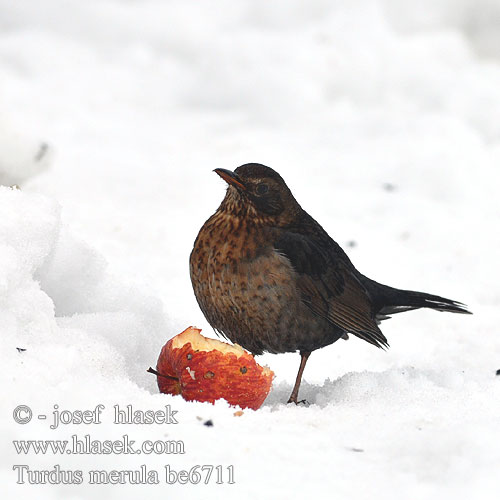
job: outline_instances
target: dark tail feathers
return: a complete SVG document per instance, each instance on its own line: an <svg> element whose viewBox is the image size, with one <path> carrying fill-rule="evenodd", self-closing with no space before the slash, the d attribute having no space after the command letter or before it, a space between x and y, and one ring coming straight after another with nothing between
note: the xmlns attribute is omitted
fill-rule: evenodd
<svg viewBox="0 0 500 500"><path fill-rule="evenodd" d="M379 284L363 276L363 284L364 284L374 300L376 316L378 320L382 320L393 314L421 308L427 308L441 311L466 314L472 314L467 308L465 304L439 296L426 293L407 290L402 290Z"/></svg>
<svg viewBox="0 0 500 500"><path fill-rule="evenodd" d="M397 294L393 295L393 300L382 306L378 314L383 316L416 309L421 308L427 308L441 311L466 314L472 314L467 308L465 304L435 295L420 292L401 290L397 290Z"/></svg>

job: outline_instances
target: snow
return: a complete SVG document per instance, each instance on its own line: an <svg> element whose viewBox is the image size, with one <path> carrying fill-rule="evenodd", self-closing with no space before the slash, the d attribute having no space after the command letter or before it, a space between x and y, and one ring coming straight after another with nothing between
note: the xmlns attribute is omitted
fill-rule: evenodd
<svg viewBox="0 0 500 500"><path fill-rule="evenodd" d="M0 1L0 310L3 405L0 427L3 448L0 476L4 498L228 498L283 498L390 499L497 498L500 485L500 380L499 289L500 73L500 4L497 0L353 1L168 1L21 1ZM211 170L218 167L232 169L251 160L267 164L281 173L303 207L344 247L362 273L390 285L436 293L469 304L474 316L418 311L400 315L382 324L392 348L384 353L352 337L311 354L300 395L311 403L306 407L285 405L299 365L298 354L259 357L276 373L273 390L260 410L238 413L221 400L213 406L158 394L155 377L147 373L167 340L193 323L214 337L192 294L187 261L197 231L221 201L226 186ZM182 440L185 455L91 455L17 454L12 440L70 439L73 434L94 439ZM166 465L177 471L199 465L234 466L234 484L198 484L165 484ZM140 470L141 464L159 473L160 485L88 485L88 470ZM38 470L83 470L83 485L17 485L16 463ZM178 424L114 425L113 405L141 410L165 410L165 404L175 411ZM99 403L105 406L100 424L62 424L56 429L49 428L55 404L61 410L94 410ZM14 422L13 409L28 404L35 416L26 426Z"/></svg>

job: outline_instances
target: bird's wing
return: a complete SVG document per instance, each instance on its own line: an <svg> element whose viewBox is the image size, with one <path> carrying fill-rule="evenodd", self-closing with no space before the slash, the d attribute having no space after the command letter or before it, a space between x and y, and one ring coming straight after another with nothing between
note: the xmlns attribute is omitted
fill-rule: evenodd
<svg viewBox="0 0 500 500"><path fill-rule="evenodd" d="M278 236L275 240L274 247L279 253L287 257L297 274L297 286L300 292L302 300L314 313L326 319L334 325L378 347L388 347L387 340L378 327L373 312L372 302L368 293L357 277L357 273L346 254L323 230L310 234L286 230L278 231Z"/></svg>

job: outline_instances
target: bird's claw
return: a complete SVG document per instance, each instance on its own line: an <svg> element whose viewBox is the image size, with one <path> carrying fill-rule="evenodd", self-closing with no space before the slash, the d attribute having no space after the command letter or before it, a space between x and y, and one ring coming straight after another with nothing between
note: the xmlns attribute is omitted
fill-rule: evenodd
<svg viewBox="0 0 500 500"><path fill-rule="evenodd" d="M293 403L298 406L299 405L303 405L306 407L310 406L310 403L305 399L298 401L295 399L290 398L287 402L287 404Z"/></svg>

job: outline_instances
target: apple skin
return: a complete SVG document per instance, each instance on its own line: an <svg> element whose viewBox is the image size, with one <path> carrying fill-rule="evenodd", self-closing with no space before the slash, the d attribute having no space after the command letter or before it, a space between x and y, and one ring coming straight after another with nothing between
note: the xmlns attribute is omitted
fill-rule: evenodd
<svg viewBox="0 0 500 500"><path fill-rule="evenodd" d="M260 366L255 360L253 356L236 344L232 345L213 339L208 339L200 334L201 329L190 327L168 341L162 348L157 364L157 380L160 392L174 395L181 394L186 401L211 402L223 398L231 405L257 410L262 404L270 391L274 374L269 368Z"/></svg>

